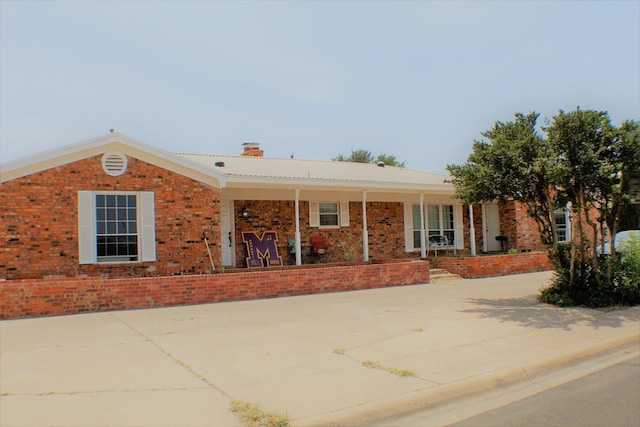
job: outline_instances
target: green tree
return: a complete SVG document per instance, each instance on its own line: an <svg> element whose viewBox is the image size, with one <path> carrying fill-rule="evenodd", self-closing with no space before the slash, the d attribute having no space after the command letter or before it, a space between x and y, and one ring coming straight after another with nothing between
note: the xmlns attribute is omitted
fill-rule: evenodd
<svg viewBox="0 0 640 427"><path fill-rule="evenodd" d="M622 147L621 157L627 160L621 175L622 179L621 185L623 195L630 195L632 184L640 187L640 122L636 121L625 121L620 128L621 145ZM621 208L619 230L640 229L640 204L627 204Z"/></svg>
<svg viewBox="0 0 640 427"><path fill-rule="evenodd" d="M514 200L526 205L529 214L538 224L543 242L550 244L550 254L557 268L557 282L567 285L569 299L575 301L588 301L595 306L616 293L616 275L620 270L615 250L609 260L596 256L598 247L605 238L607 232L614 236L629 206L628 182L640 172L640 135L637 122L626 121L618 128L612 125L606 111L582 110L578 107L575 111L558 113L542 129L544 136L536 131L538 113L516 114L514 122L496 122L492 129L482 134L487 140L474 141L473 151L465 165L447 165L456 189L456 196L466 203ZM554 211L567 206L572 212L572 239L567 248L558 244ZM599 299L592 299L594 294L607 295Z"/></svg>
<svg viewBox="0 0 640 427"><path fill-rule="evenodd" d="M446 165L451 175L457 197L464 203L479 203L496 201L503 203L509 200L514 200L526 206L528 213L537 223L543 242L552 245L553 254L557 253L557 229L552 212L560 204L555 186L559 174L556 162L557 154L547 140L540 135L536 129L538 113L533 112L527 115L516 113L514 122L496 122L492 129L482 134L487 140L474 141L472 153L464 165Z"/></svg>
<svg viewBox="0 0 640 427"><path fill-rule="evenodd" d="M344 161L362 163L377 163L382 162L385 164L390 166L405 167L406 162L399 162L394 155L380 154L375 157L370 151L362 149L356 150L351 150L351 154L347 156L343 154L340 154L332 158L332 160L337 161Z"/></svg>

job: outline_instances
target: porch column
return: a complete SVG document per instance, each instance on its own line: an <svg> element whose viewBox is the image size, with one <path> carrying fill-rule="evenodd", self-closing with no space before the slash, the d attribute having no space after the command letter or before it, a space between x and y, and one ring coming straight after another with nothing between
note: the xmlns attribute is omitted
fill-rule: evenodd
<svg viewBox="0 0 640 427"><path fill-rule="evenodd" d="M426 258L426 234L424 217L424 196L421 192L420 197L420 244L421 258L424 259Z"/></svg>
<svg viewBox="0 0 640 427"><path fill-rule="evenodd" d="M302 265L301 246L301 240L299 218L299 202L300 190L296 188L295 193L295 253L296 265Z"/></svg>
<svg viewBox="0 0 640 427"><path fill-rule="evenodd" d="M362 237L363 247L363 259L366 263L369 259L368 240L367 220L366 199L366 191L363 191L362 196L363 225Z"/></svg>
<svg viewBox="0 0 640 427"><path fill-rule="evenodd" d="M475 233L474 222L473 211L473 207L471 203L468 206L469 215L470 221L470 244L471 256L476 256L476 250Z"/></svg>

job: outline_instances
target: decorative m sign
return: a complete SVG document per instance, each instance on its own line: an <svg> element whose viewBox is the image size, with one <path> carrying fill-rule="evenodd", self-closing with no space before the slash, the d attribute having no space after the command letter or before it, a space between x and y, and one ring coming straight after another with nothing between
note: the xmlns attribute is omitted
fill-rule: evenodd
<svg viewBox="0 0 640 427"><path fill-rule="evenodd" d="M255 267L276 266L283 266L282 259L279 255L277 247L277 232L271 231L263 232L262 236L258 237L256 233L252 231L250 232L242 232L242 237L247 249L247 256L246 261L249 268Z"/></svg>

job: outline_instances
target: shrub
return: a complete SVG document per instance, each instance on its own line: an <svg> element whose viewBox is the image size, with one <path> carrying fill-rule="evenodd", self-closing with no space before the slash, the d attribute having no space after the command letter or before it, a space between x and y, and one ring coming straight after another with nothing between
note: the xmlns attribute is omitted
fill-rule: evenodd
<svg viewBox="0 0 640 427"><path fill-rule="evenodd" d="M640 239L633 238L623 245L617 262L613 264L611 258L600 259L595 269L590 258L575 260L573 282L570 276L569 247L561 247L555 262L556 274L550 286L540 291L539 301L560 306L585 306L595 308L619 305L640 305Z"/></svg>
<svg viewBox="0 0 640 427"><path fill-rule="evenodd" d="M623 244L621 249L619 266L616 270L615 279L620 300L621 303L627 305L635 305L640 304L640 239L634 236L631 239Z"/></svg>

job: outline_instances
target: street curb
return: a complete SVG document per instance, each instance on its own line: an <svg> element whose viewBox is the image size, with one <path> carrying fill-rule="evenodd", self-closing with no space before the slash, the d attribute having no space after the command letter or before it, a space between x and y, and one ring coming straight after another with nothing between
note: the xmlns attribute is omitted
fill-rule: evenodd
<svg viewBox="0 0 640 427"><path fill-rule="evenodd" d="M292 421L296 427L361 426L427 409L433 409L447 405L457 400L488 392L499 387L505 387L522 382L532 382L536 379L565 368L569 365L582 363L614 353L640 353L640 330L619 336L605 339L575 348L574 350L557 355L529 361L523 364L481 374L451 383L417 391L406 395L377 402L367 403L354 407L311 418Z"/></svg>

